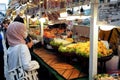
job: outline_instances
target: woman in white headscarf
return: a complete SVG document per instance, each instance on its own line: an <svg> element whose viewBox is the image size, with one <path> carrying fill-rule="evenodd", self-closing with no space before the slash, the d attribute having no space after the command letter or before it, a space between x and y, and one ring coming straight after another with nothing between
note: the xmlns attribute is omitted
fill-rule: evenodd
<svg viewBox="0 0 120 80"><path fill-rule="evenodd" d="M6 66L6 69L9 69L4 71L6 71L10 70L14 68L18 65L18 53L20 53L20 56L21 60L24 70L29 71L36 69L40 68L39 67L39 65L37 61L33 61L31 60L31 56L28 48L24 39L27 37L27 32L26 28L24 24L19 22L14 22L12 23L8 26L7 33L6 32L7 36L8 43L10 47L8 49L7 53L8 59L7 57L8 61L7 59L7 65L5 65L9 67L7 68Z"/></svg>

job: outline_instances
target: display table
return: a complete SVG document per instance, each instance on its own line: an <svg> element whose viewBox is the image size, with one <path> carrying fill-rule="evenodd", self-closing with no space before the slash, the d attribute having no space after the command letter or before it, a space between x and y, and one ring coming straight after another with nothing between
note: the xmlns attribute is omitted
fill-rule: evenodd
<svg viewBox="0 0 120 80"><path fill-rule="evenodd" d="M43 48L38 48L40 49L34 49L34 53L36 53L31 55L35 57L39 60L37 61L42 64L45 68L49 70L49 73L50 71L52 75L53 74L57 79L58 80L78 80L76 79L81 80L88 80L87 76L86 78L87 75L82 72L74 67L74 66L67 63L63 61L54 54L58 54L56 53L54 53L47 50Z"/></svg>

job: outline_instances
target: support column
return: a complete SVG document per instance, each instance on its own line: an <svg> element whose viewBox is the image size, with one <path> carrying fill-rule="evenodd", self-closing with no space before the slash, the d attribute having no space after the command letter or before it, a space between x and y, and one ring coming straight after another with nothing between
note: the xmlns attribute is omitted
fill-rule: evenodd
<svg viewBox="0 0 120 80"><path fill-rule="evenodd" d="M98 27L96 23L97 23L98 8L98 0L91 0L91 13L92 11L91 16L90 31L90 49L89 64L89 80L94 80L94 77L97 73L97 55L98 41Z"/></svg>

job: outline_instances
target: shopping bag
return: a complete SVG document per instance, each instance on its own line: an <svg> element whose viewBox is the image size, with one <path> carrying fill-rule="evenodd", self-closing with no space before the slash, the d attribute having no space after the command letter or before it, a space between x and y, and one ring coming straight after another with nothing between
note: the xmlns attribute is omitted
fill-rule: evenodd
<svg viewBox="0 0 120 80"><path fill-rule="evenodd" d="M18 67L17 67L9 71L10 80L38 80L38 75L37 77L38 73L37 70L27 71L23 70L23 68L24 67L20 66Z"/></svg>
<svg viewBox="0 0 120 80"><path fill-rule="evenodd" d="M36 69L29 71L25 71L23 68L21 60L21 56L20 58L21 54L20 55L21 50L18 54L18 66L8 71L8 73L10 80L38 80L38 75L37 77L38 73ZM19 48L19 50L20 50L20 49Z"/></svg>

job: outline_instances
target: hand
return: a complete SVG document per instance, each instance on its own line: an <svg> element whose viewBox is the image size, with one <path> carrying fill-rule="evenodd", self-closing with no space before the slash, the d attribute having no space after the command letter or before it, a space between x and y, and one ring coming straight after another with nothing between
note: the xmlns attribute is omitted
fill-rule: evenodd
<svg viewBox="0 0 120 80"><path fill-rule="evenodd" d="M31 41L27 43L28 48L31 48L33 45L33 41Z"/></svg>

